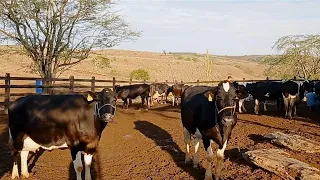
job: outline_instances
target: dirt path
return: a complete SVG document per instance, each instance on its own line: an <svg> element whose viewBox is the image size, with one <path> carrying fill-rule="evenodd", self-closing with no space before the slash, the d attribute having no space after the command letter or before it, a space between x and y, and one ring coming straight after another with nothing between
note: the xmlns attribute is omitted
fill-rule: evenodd
<svg viewBox="0 0 320 180"><path fill-rule="evenodd" d="M184 164L184 158L185 146L183 140L183 134L179 110L177 107L165 106L157 106L148 111L138 111L131 107L130 110L123 110L119 107L116 117L116 121L108 125L104 131L101 139L98 151L94 158L94 167L92 167L93 175L95 179L203 179L205 171L205 152L202 145L200 147L200 158L202 166L200 169L195 169L191 166ZM286 120L280 117L278 113L272 113L274 108L270 107L271 112L266 112L267 115L252 115L251 111L247 114L243 114L239 115L239 120L233 132L226 151L225 166L223 173L223 179L280 179L279 177L247 163L242 159L240 153L248 150L269 147L277 147L267 142L264 142L261 135L279 130L283 132L292 132L320 142L320 124L314 121L309 121L305 118L298 118L298 120ZM54 179L75 179L75 175L71 161L71 156L68 150L55 150L51 152L46 151L41 155L34 165L31 165L31 179L43 180ZM0 179L10 179L12 160L7 147L7 117L1 113L0 118ZM310 164L316 168L320 168L320 154L301 154L285 149L288 152L295 158ZM311 115L303 109L299 113L303 115L307 115L313 118L319 117L319 113ZM252 106L246 109L251 110ZM218 148L215 144L213 148Z"/></svg>

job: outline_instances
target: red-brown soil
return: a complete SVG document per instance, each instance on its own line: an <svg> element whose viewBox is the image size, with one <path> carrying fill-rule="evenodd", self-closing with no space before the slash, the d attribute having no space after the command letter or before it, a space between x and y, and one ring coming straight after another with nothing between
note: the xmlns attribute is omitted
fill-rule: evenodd
<svg viewBox="0 0 320 180"><path fill-rule="evenodd" d="M183 130L180 118L180 111L178 107L173 107L170 105L156 105L148 111L144 110L139 111L134 107L131 106L129 110L123 110L119 107L116 115L115 122L110 123L104 131L100 142L98 151L94 158L94 164L92 168L93 179L188 179L203 179L206 165L205 154L202 143L200 147L200 158L202 166L200 169L195 169L190 165L184 165L184 158L185 147L183 139ZM273 145L262 139L263 134L278 131L294 133L320 142L320 111L316 112L308 112L304 106L299 107L298 113L299 117L293 120L282 119L282 113L276 111L275 107L271 106L268 112L262 112L262 115L253 115L252 110L252 102L247 106L248 114L238 114L239 120L233 132L225 153L225 166L222 175L224 179L282 179L279 177L266 171L248 163L241 157L241 153L249 150L263 148L281 148L292 155L292 157L310 164L320 170L320 154L315 154L297 153L287 149ZM32 165L33 156L29 163L30 173L30 179L44 180L55 179L75 179L75 173L71 161L71 156L68 150L54 150L50 152L46 151L40 155L37 161ZM8 135L6 114L0 114L0 179L10 179L12 163L12 159L7 146ZM216 145L212 146L216 149Z"/></svg>

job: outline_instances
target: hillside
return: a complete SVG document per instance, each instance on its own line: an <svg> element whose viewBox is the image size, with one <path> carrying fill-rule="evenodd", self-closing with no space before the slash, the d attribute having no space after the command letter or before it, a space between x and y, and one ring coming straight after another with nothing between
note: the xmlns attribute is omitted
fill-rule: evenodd
<svg viewBox="0 0 320 180"><path fill-rule="evenodd" d="M68 77L73 74L76 78L89 78L94 75L97 79L110 79L114 77L125 80L129 79L129 75L131 71L140 68L146 69L150 74L152 80L166 80L171 81L175 80L182 81L180 80L187 81L205 80L206 69L203 55L191 53L181 54L170 53L166 55L162 53L121 50L108 50L94 51L94 54L87 59L72 67L59 77ZM229 75L233 76L235 80L244 78L249 79L264 79L263 72L266 67L251 60L246 57L236 56L212 56L213 66L210 80L217 80L224 79ZM18 47L0 46L0 75L3 76L6 72L11 73L12 76L37 76L39 75L30 73L30 68L27 66L31 63L31 59L22 53L17 52ZM103 69L96 68L90 60L98 55L101 55L111 60L111 67Z"/></svg>

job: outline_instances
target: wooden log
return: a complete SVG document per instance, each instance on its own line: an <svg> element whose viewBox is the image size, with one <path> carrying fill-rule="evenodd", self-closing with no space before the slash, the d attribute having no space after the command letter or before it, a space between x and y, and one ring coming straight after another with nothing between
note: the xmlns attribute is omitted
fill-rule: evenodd
<svg viewBox="0 0 320 180"><path fill-rule="evenodd" d="M271 133L264 135L264 138L271 139L271 143L274 143L278 145L283 146L290 149L298 152L315 153L320 153L320 144L317 142L298 135L293 134L293 135L280 132L273 132L275 133Z"/></svg>
<svg viewBox="0 0 320 180"><path fill-rule="evenodd" d="M248 151L242 154L244 159L249 162L278 175L279 176L284 179L288 179L293 180L297 179L302 180L320 180L320 173L319 169L313 167L308 164L295 159L290 157L290 155L282 150L276 149L260 149L258 150Z"/></svg>

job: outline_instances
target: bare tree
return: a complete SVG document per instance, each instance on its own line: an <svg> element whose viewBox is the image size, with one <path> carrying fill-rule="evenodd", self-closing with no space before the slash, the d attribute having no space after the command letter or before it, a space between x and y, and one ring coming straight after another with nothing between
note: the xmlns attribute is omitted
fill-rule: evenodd
<svg viewBox="0 0 320 180"><path fill-rule="evenodd" d="M320 35L295 35L293 36L286 36L279 39L278 40L273 47L276 50L281 53L281 55L273 56L268 56L264 58L262 62L266 64L270 65L264 74L274 77L287 78L291 78L295 76L305 79L316 79L320 78Z"/></svg>
<svg viewBox="0 0 320 180"><path fill-rule="evenodd" d="M63 72L72 66L87 58L90 52L94 48L106 48L116 46L121 42L127 40L132 40L140 36L140 32L131 30L127 22L122 17L111 10L115 3L110 3L110 0L0 0L0 38L3 40L9 40L23 46L27 53L33 59L33 66L40 76L46 78L56 77L57 74Z"/></svg>

